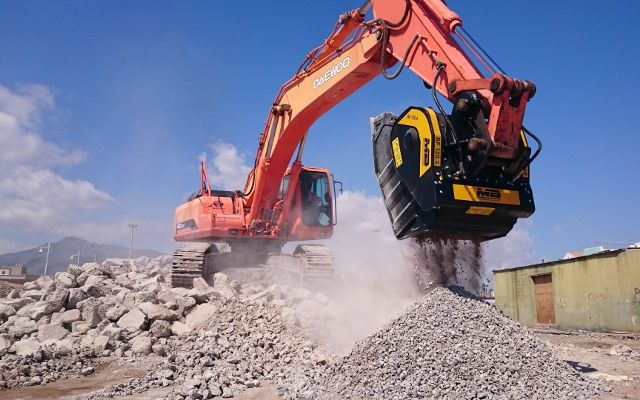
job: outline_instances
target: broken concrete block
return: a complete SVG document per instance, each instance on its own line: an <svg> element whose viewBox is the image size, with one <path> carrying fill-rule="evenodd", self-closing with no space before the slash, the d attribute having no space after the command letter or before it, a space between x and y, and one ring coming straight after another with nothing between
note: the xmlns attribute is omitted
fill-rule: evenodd
<svg viewBox="0 0 640 400"><path fill-rule="evenodd" d="M167 337L171 336L172 332L170 323L164 320L155 320L151 325L149 331L153 337L160 338Z"/></svg>
<svg viewBox="0 0 640 400"><path fill-rule="evenodd" d="M39 327L37 337L41 341L43 341L51 339L56 340L61 340L65 338L70 332L66 329L60 324L55 323L51 324L44 325Z"/></svg>
<svg viewBox="0 0 640 400"><path fill-rule="evenodd" d="M213 290L220 295L225 298L234 298L238 296L238 291L239 287L238 283L233 281L226 275L222 273L215 273L214 275Z"/></svg>
<svg viewBox="0 0 640 400"><path fill-rule="evenodd" d="M59 310L66 307L70 292L70 290L62 287L57 288L52 292L46 293L42 300L47 305L47 309L49 314Z"/></svg>
<svg viewBox="0 0 640 400"><path fill-rule="evenodd" d="M71 288L73 289L69 289L69 296L67 304L67 309L73 309L77 308L78 303L82 302L88 298L87 294L80 288Z"/></svg>
<svg viewBox="0 0 640 400"><path fill-rule="evenodd" d="M186 316L186 325L193 329L197 329L206 326L215 316L217 311L217 307L213 304L209 303L205 303L199 305L192 311Z"/></svg>
<svg viewBox="0 0 640 400"><path fill-rule="evenodd" d="M68 289L77 287L76 277L72 274L68 272L56 272L54 280L58 287L63 287Z"/></svg>
<svg viewBox="0 0 640 400"><path fill-rule="evenodd" d="M117 325L122 328L134 330L142 330L148 327L148 320L146 315L142 311L137 308L133 308L133 309L126 313L118 320Z"/></svg>
<svg viewBox="0 0 640 400"><path fill-rule="evenodd" d="M105 335L98 335L100 336L96 336L93 340L92 346L96 354L100 354L106 349L107 349L109 343L110 337Z"/></svg>
<svg viewBox="0 0 640 400"><path fill-rule="evenodd" d="M172 333L179 336L182 336L190 334L192 332L192 328L187 325L187 324L177 321L172 324L171 329Z"/></svg>
<svg viewBox="0 0 640 400"><path fill-rule="evenodd" d="M111 321L116 321L122 317L127 311L130 311L126 308L118 305L107 310L106 314L106 318Z"/></svg>
<svg viewBox="0 0 640 400"><path fill-rule="evenodd" d="M172 321L178 319L178 315L165 307L161 305L154 304L149 302L145 302L147 303L140 304L139 308L145 313L150 320L161 320Z"/></svg>
<svg viewBox="0 0 640 400"><path fill-rule="evenodd" d="M11 352L15 352L17 355L25 357L27 356L34 355L37 351L41 349L41 343L36 337L30 337L14 342L9 351Z"/></svg>
<svg viewBox="0 0 640 400"><path fill-rule="evenodd" d="M74 309L70 310L68 310L64 312L60 318L61 323L66 325L70 325L74 322L82 320L82 316L80 310Z"/></svg>
<svg viewBox="0 0 640 400"><path fill-rule="evenodd" d="M38 288L43 289L47 288L53 281L53 279L49 276L39 276L34 282L37 286Z"/></svg>

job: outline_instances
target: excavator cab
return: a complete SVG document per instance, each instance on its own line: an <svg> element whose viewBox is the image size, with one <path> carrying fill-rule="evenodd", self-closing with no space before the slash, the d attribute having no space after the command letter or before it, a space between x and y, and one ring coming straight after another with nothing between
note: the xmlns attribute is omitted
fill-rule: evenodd
<svg viewBox="0 0 640 400"><path fill-rule="evenodd" d="M299 176L299 184L301 204L301 212L302 222L308 227L326 227L332 225L332 203L331 192L329 188L329 178L328 173L321 171L317 171L306 169L301 169Z"/></svg>
<svg viewBox="0 0 640 400"><path fill-rule="evenodd" d="M326 169L302 166L289 169L283 178L281 184L278 199L284 202L289 200L291 205L287 217L287 221L284 225L288 231L288 235L291 240L307 240L317 238L328 238L332 236L336 213L331 173Z"/></svg>
<svg viewBox="0 0 640 400"><path fill-rule="evenodd" d="M429 108L410 107L399 116L385 113L371 120L372 140L375 172L391 222L395 236L400 239L409 237L426 238L446 238L484 241L504 236L511 230L518 218L525 218L531 215L535 209L532 192L529 183L529 156L531 152L522 133L519 144L520 154L515 160L491 158L473 145L481 136L468 121L463 121L457 128L458 136L452 135L445 117Z"/></svg>

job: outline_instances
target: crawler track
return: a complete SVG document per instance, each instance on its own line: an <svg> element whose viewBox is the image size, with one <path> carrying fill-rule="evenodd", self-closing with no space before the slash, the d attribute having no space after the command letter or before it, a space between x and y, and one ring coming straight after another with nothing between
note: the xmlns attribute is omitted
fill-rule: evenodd
<svg viewBox="0 0 640 400"><path fill-rule="evenodd" d="M206 254L211 244L207 243L189 243L180 247L174 252L171 273L171 283L173 287L184 287L191 288L193 284L193 279L204 275L203 272Z"/></svg>

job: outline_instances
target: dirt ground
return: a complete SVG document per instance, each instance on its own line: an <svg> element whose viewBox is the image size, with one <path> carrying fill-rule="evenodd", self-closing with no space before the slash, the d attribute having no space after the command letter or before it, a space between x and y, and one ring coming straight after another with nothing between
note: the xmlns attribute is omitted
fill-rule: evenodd
<svg viewBox="0 0 640 400"><path fill-rule="evenodd" d="M611 347L621 344L629 347L640 355L640 335L620 334L608 334L588 332L570 332L543 330L534 330L535 334L542 340L550 344L555 351L556 356L590 378L606 380L613 390L603 395L602 400L633 399L640 400L640 356L630 358L610 354ZM75 377L59 381L43 386L17 388L0 392L0 397L4 400L69 399L136 377L144 377L152 363L139 362L123 365L113 362L99 365L93 375L86 377ZM238 400L280 400L275 385L264 381L261 387L250 389L242 393L237 393L234 398ZM130 400L151 400L164 398L170 387L166 387L119 398Z"/></svg>
<svg viewBox="0 0 640 400"><path fill-rule="evenodd" d="M581 332L545 331L537 330L536 334L540 339L550 344L554 349L557 357L564 360L587 377L606 380L613 390L609 393L605 393L601 398L605 400L622 399L640 399L640 334L625 334ZM610 354L611 347L622 344L629 347L639 355L634 358L624 357Z"/></svg>
<svg viewBox="0 0 640 400"><path fill-rule="evenodd" d="M127 381L131 378L137 378L145 376L151 364L150 362L137 362L133 364L120 365L112 362L98 366L95 373L86 377L75 377L61 380L42 386L34 386L17 388L4 391L0 391L0 399L5 400L22 400L55 399L72 400L77 396L101 389L107 386ZM262 382L261 387L249 389L243 392L234 394L234 400L281 400L275 385L269 382ZM126 400L153 400L165 398L171 387L163 387L128 396L121 396L116 398Z"/></svg>

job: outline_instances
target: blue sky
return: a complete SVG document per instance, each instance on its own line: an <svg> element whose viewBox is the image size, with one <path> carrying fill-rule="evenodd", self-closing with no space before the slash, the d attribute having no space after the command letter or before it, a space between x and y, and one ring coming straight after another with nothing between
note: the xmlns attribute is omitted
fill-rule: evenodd
<svg viewBox="0 0 640 400"><path fill-rule="evenodd" d="M357 7L362 2L328 1L307 4L285 0L274 3L128 1L36 1L4 2L0 24L0 111L15 118L18 124L0 131L0 236L0 253L19 249L72 234L102 242L128 244L129 222L138 222L137 245L167 251L175 247L171 237L173 210L199 185L198 162L204 153L209 161L216 182L229 185L241 178L242 167L250 163L271 102L281 84L290 78L308 51L324 41L340 13ZM640 45L629 31L640 19L640 5L630 1L610 1L605 10L599 1L473 2L450 0L447 4L461 16L465 27L512 77L534 80L539 90L527 109L525 125L543 139L544 149L531 173L537 212L517 229L515 239L494 244L496 251L527 253L514 263L559 258L568 250L580 250L603 241L640 241L637 135L638 82L636 70L640 57ZM360 191L367 199L380 195L372 170L368 117L387 111L399 113L410 105L432 106L430 95L412 73L407 70L395 82L379 77L327 113L311 129L304 160L307 165L328 167L349 191Z"/></svg>

